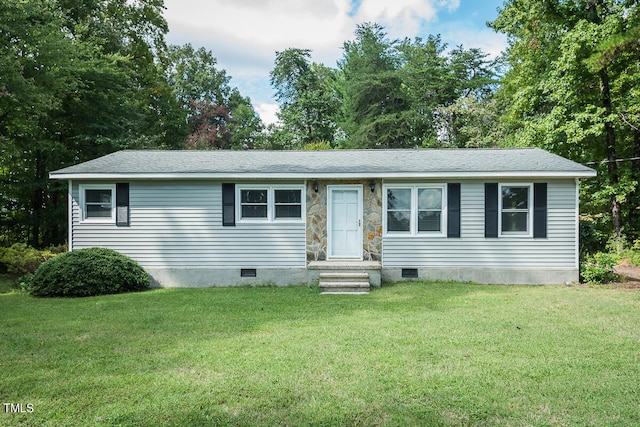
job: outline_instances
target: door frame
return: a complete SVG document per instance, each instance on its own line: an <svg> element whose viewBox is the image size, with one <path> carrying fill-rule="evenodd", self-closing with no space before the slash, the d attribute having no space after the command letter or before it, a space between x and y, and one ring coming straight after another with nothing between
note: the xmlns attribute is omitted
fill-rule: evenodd
<svg viewBox="0 0 640 427"><path fill-rule="evenodd" d="M327 185L327 259L332 259L337 260L341 259L350 260L363 260L363 230L364 226L363 221L363 184L342 184L340 185ZM353 257L337 256L331 253L332 251L332 243L333 239L332 232L333 217L332 219L333 207L333 192L336 191L356 191L358 199L358 219L359 223L358 230L358 254Z"/></svg>

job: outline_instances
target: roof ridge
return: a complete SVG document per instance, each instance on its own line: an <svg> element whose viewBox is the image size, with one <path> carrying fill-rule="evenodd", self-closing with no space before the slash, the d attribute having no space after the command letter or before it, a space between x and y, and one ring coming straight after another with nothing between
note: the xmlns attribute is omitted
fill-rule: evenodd
<svg viewBox="0 0 640 427"><path fill-rule="evenodd" d="M204 149L125 149L106 154L105 156L118 153L128 152L141 153L145 152L170 153L245 153L258 152L303 153L351 152L404 152L427 151L455 151L459 152L466 151L510 151L539 150L544 151L550 154L555 154L538 147L531 146L531 147L453 147L446 148L444 147L434 148L425 147L407 148L384 148L378 149L374 148L352 149L346 149L338 148L323 150L311 150L297 149L293 150L263 149L250 149L244 150L222 149L212 149L210 150Z"/></svg>

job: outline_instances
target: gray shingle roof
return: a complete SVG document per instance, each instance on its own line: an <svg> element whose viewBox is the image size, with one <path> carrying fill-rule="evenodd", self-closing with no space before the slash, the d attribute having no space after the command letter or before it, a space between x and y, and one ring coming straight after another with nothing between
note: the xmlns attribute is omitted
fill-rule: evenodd
<svg viewBox="0 0 640 427"><path fill-rule="evenodd" d="M523 176L538 177L551 176L584 177L595 176L595 170L537 148L519 149L422 149L400 150L339 150L317 151L185 151L126 150L114 153L86 162L52 172L51 177L56 179L133 178L232 178L276 178L369 177L417 177L456 176L465 177L498 176Z"/></svg>

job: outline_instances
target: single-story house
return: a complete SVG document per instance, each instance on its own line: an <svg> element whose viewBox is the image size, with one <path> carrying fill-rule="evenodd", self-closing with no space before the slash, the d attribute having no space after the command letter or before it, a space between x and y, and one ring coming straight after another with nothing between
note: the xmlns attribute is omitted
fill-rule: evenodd
<svg viewBox="0 0 640 427"><path fill-rule="evenodd" d="M214 286L255 284L291 285L324 282L357 282L365 276L366 286L405 279L436 279L508 284L559 284L578 281L578 247L579 179L597 175L592 169L537 148L518 149L438 149L291 151L122 151L50 173L50 178L68 180L69 196L69 250L98 246L111 248L133 258L148 272L155 286Z"/></svg>

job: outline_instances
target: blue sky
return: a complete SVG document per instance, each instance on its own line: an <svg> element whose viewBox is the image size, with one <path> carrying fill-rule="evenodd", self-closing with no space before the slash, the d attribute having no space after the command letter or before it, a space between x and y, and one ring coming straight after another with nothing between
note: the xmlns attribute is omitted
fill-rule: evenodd
<svg viewBox="0 0 640 427"><path fill-rule="evenodd" d="M255 108L266 123L274 122L277 105L273 98L274 91L269 84L269 73L273 67L276 52L292 47L312 49L312 60L334 68L342 53L342 42L352 39L356 25L363 22L377 22L384 26L390 38L425 37L430 34L440 34L444 42L453 47L461 44L466 48L479 48L494 57L506 48L506 36L493 32L485 23L496 18L498 9L505 0L246 0L165 0L165 16L169 25L168 42L174 44L191 43L195 48L204 47L214 53L220 69L225 69L232 78L231 85L238 87L243 95L250 97Z"/></svg>

